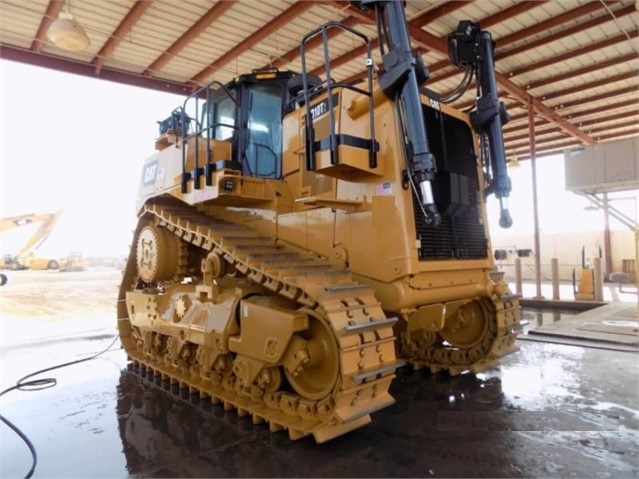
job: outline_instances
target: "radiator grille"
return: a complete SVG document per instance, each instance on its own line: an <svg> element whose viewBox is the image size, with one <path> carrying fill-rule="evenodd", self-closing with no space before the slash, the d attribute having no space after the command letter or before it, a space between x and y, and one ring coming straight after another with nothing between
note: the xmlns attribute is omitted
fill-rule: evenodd
<svg viewBox="0 0 639 479"><path fill-rule="evenodd" d="M418 254L420 260L465 259L480 259L487 258L487 239L479 205L481 201L475 154L473 147L472 132L466 123L456 118L424 105L423 110L430 148L436 159L438 173L432 186L436 204L442 216L442 224L436 228L426 226L421 208L421 192L413 193L413 198L417 237L422 242ZM451 208L451 180L454 177L464 185L462 207L457 203Z"/></svg>

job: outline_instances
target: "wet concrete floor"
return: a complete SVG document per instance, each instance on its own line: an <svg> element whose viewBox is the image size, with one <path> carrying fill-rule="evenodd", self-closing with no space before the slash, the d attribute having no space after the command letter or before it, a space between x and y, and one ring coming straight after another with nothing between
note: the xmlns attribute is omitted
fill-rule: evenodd
<svg viewBox="0 0 639 479"><path fill-rule="evenodd" d="M2 398L1 412L26 432L37 448L39 459L35 477L509 477L639 477L639 354L535 342L520 341L520 351L503 359L500 367L483 374L454 377L402 368L391 388L397 404L374 414L372 424L326 444L316 445L310 437L291 443L285 433L270 434L267 428L207 402L173 394L127 370L125 357L121 349L104 354L101 358L47 374L59 378L57 387L35 392L11 392ZM67 340L3 349L0 363L2 388L33 370L96 352L107 346L112 338L101 335L90 340ZM1 448L0 477L23 477L31 465L27 447L4 425L0 429Z"/></svg>

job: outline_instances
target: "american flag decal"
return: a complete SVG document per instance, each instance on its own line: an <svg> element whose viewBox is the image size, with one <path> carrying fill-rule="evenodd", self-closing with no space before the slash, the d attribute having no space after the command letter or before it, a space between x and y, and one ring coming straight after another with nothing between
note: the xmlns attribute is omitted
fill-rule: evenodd
<svg viewBox="0 0 639 479"><path fill-rule="evenodd" d="M382 183L376 184L375 189L375 195L378 196L390 196L393 194L392 191L392 187L390 182L386 182Z"/></svg>

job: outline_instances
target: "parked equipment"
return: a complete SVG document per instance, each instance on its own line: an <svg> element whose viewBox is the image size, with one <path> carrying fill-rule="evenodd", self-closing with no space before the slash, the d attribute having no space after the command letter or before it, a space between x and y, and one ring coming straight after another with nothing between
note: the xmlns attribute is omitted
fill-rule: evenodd
<svg viewBox="0 0 639 479"><path fill-rule="evenodd" d="M369 39L348 26L333 21L308 34L302 41L302 74L265 69L242 75L224 86L216 81L195 92L161 124L156 153L144 162L137 207L139 217L118 300L118 325L123 346L135 365L254 418L255 423L267 421L272 431L287 429L292 440L311 433L321 443L369 423L371 413L395 402L388 391L396 369L407 362L454 374L485 369L513 350L520 325L519 303L499 277L490 278L494 266L486 222L485 195L494 193L501 202L501 226L512 224L506 202L510 191L501 130L508 117L496 94L491 36L471 22L462 22L449 40L451 61L468 72L455 94L442 98L422 87L430 75L420 56L411 53L402 2L363 1L353 4L376 10L384 67L375 80ZM325 80L306 73L305 43L330 28L341 28L368 47L368 76L365 84L345 84L333 81L327 52ZM470 116L444 104L468 88L475 77L480 98Z"/></svg>
<svg viewBox="0 0 639 479"><path fill-rule="evenodd" d="M83 257L82 253L78 251L74 251L69 253L66 257L62 258L60 264L60 272L72 272L87 271L87 264Z"/></svg>
<svg viewBox="0 0 639 479"><path fill-rule="evenodd" d="M42 270L51 269L58 269L59 263L56 259L48 258L40 258L35 256L35 250L40 247L50 234L58 221L61 214L62 214L62 209L54 213L36 214L28 214L2 219L0 221L0 232L6 231L35 223L42 223L32 236L30 236L17 255L5 254L0 261L0 269L9 269L13 270L34 269Z"/></svg>

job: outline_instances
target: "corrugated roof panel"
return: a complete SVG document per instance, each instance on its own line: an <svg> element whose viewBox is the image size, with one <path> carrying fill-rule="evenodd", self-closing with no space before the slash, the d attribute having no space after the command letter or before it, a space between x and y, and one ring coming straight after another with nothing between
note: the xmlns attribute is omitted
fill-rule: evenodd
<svg viewBox="0 0 639 479"><path fill-rule="evenodd" d="M91 48L99 49L103 43L108 39L133 5L133 0L115 0L107 2L96 0L86 0L81 3L73 3L70 10L78 22L86 31L92 41Z"/></svg>
<svg viewBox="0 0 639 479"><path fill-rule="evenodd" d="M490 26L488 29L492 34L494 40L499 44L499 39L528 27L532 27L540 23L560 15L573 8L579 5L580 2L575 0L565 0L561 2L552 1L548 2L538 2L538 5L503 22Z"/></svg>
<svg viewBox="0 0 639 479"><path fill-rule="evenodd" d="M543 100L548 95L553 95L558 92L573 88L579 84L584 85L599 81L609 82L609 80L619 76L629 74L637 71L637 65L633 66L626 63L626 64L618 66L613 66L603 69L593 71L586 74L564 80L530 90L530 93ZM586 95L590 94L590 91L584 88L583 94Z"/></svg>
<svg viewBox="0 0 639 479"><path fill-rule="evenodd" d="M408 0L406 4L406 8L405 13L408 20L412 19L419 15L424 13L431 9L439 3L431 0Z"/></svg>
<svg viewBox="0 0 639 479"><path fill-rule="evenodd" d="M500 0L499 2L491 1L479 1L471 2L449 15L441 17L430 25L429 31L434 34L437 32L437 36L442 36L447 35L455 30L458 24L459 20L471 20L477 22L481 20L492 16L518 3L516 0Z"/></svg>
<svg viewBox="0 0 639 479"><path fill-rule="evenodd" d="M114 51L112 58L104 63L108 66L120 61L131 61L135 58L138 63L138 71L143 71L165 51L207 11L207 5L194 6L185 2L180 8L173 3L155 0Z"/></svg>
<svg viewBox="0 0 639 479"><path fill-rule="evenodd" d="M65 52L54 45L47 43L42 52L58 55L63 54L66 56L85 61L91 61L105 42L109 39L112 33L124 17L129 10L133 3L132 0L116 0L108 2L104 2L97 0L86 0L82 2L75 3L71 6L70 11L74 16L79 24L84 28L91 42L88 48L82 52Z"/></svg>
<svg viewBox="0 0 639 479"><path fill-rule="evenodd" d="M592 13L584 15L570 21L565 22L549 29L545 29L536 34L515 42L507 47L506 50L517 48L528 43L556 34L594 19L607 16L609 17L608 21L602 25L618 23L623 31L632 28L632 23L631 16L624 16L614 20L608 13L603 5L598 9ZM632 3L632 2L625 0L616 5L610 5L609 7L614 13ZM586 33L589 29L583 29ZM584 4L582 1L580 5Z"/></svg>
<svg viewBox="0 0 639 479"><path fill-rule="evenodd" d="M588 114L588 110L593 110L598 107L613 106L616 101L613 103L607 101L604 103L588 105L588 109L584 111L584 106L580 106L580 112L577 116L578 110L574 110L575 116L567 112L564 113L565 117L575 124L579 125L581 122L596 120L612 115L616 115L623 116L623 119L618 121L625 121L625 119L631 118L639 114L638 107L639 109L639 104L618 108L610 108L603 113L599 112Z"/></svg>
<svg viewBox="0 0 639 479"><path fill-rule="evenodd" d="M615 135L636 134L638 128L636 124L629 124L631 125L617 126L613 126L609 128L604 131L594 131L590 133L597 139L600 139L602 136Z"/></svg>
<svg viewBox="0 0 639 479"><path fill-rule="evenodd" d="M579 121L575 122L578 127L588 129L598 134L603 130L625 129L635 127L639 127L639 116L636 111L634 112L629 112L622 118L583 125L583 122Z"/></svg>
<svg viewBox="0 0 639 479"><path fill-rule="evenodd" d="M47 5L45 1L37 1L26 3L21 1L19 2L6 2L0 5L0 41L18 46L24 48L29 48L36 34Z"/></svg>
<svg viewBox="0 0 639 479"><path fill-rule="evenodd" d="M109 67L117 70L134 72L140 76L144 70L144 67L142 67L137 63L133 63L119 59L111 59L108 63ZM135 62L135 58L133 56L132 61Z"/></svg>
<svg viewBox="0 0 639 479"><path fill-rule="evenodd" d="M246 8L238 2L238 3L228 10L215 22L211 25L199 36L180 52L179 57L184 57L201 61L204 66L209 64L226 53L249 36L254 31L268 22L269 17L259 20L243 11L242 15L235 10ZM162 70L172 71L171 64L180 60L174 57Z"/></svg>
<svg viewBox="0 0 639 479"><path fill-rule="evenodd" d="M632 94L626 94L610 98L606 98L601 100L588 102L568 108L558 108L556 111L564 117L567 118L574 114L583 114L583 112L590 110L598 110L615 104L621 102L634 99ZM602 114L597 112L596 116ZM617 111L613 109L612 111Z"/></svg>
<svg viewBox="0 0 639 479"><path fill-rule="evenodd" d="M637 87L638 85L637 79L632 80L618 81L594 88L592 88L587 92L578 92L545 102L550 106L551 105L559 107L564 103L572 102L572 101L585 99L591 96L599 95L611 92L617 89L627 87Z"/></svg>
<svg viewBox="0 0 639 479"><path fill-rule="evenodd" d="M186 82L206 67L208 63L205 63L201 61L196 61L199 59L187 58L181 55L173 60L163 68L161 73L157 75L161 78L180 78L180 82Z"/></svg>
<svg viewBox="0 0 639 479"><path fill-rule="evenodd" d="M511 77L511 81L525 89L526 85L565 74L616 57L636 52L639 47L639 40L626 41L580 55L575 52L595 43L636 29L636 15L625 14L615 21L611 18L600 25L497 61L497 70L506 73L530 66L531 70ZM294 4L294 0L270 0L266 2L239 0L216 22L212 24L157 73L157 77L185 83ZM122 41L104 66L139 74L155 60L216 3L206 0L155 0ZM338 20L351 15L350 7L336 8L334 3L313 2L307 10L245 51L240 52L212 76L221 81L228 81L236 74L266 65L274 58L298 48L302 36L328 20ZM134 4L134 0L72 0L71 9L90 36L92 45L86 52L70 53L46 44L44 52L88 65ZM537 3L533 8L487 28L496 40L587 5L597 5L596 11L518 41L502 49L498 41L498 53L562 31L589 20L607 15L604 5L599 2L587 3L582 0L553 0ZM0 42L29 49L49 0L19 1L15 0L0 0ZM607 95L624 88L634 90L620 97L610 99L613 103L638 97L637 80L632 78L546 101L550 107L578 101L572 108L557 111L565 115L576 112L581 114L580 122L585 121L583 113L589 106L599 109L607 103ZM480 20L491 17L515 5L522 5L525 0L506 0L500 1L479 0L469 3L426 26L424 30L438 37L444 37L456 28L459 19ZM537 87L529 92L541 98L580 84L606 80L637 68L639 64L636 59ZM436 0L408 0L406 8L407 18L412 19L442 4ZM332 70L334 78L343 79L364 71L364 55ZM331 55L335 58L354 50L359 44L343 34L330 41ZM448 93L459 84L462 76L458 74L442 81L429 83L429 87L442 93ZM307 63L311 70L325 64L321 47L308 52ZM634 0L623 0L606 4L614 13L635 4ZM427 65L440 62L446 55L429 52L423 56ZM526 111L506 95L501 95L518 115ZM373 38L377 35L375 28L369 24L355 26ZM548 58L565 54L567 59L539 67ZM291 63L280 67L300 71L300 58L294 58ZM466 104L473 99L475 93L473 88L456 105ZM621 113L627 112L631 121L636 121L636 113L628 108ZM604 121L598 127L609 129L616 122ZM453 70L449 67L433 74L435 78ZM584 104L593 95L603 96L601 100ZM547 125L544 129L558 128L554 123ZM380 62L379 55L375 50L375 62ZM519 123L525 125L524 117Z"/></svg>

